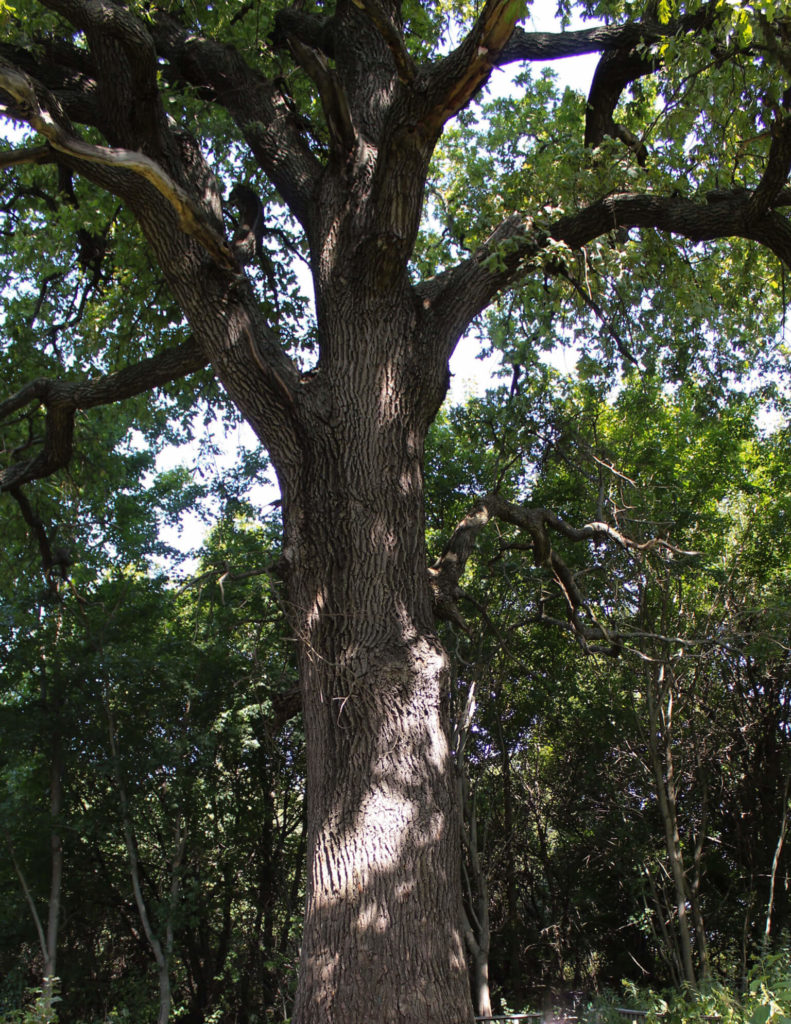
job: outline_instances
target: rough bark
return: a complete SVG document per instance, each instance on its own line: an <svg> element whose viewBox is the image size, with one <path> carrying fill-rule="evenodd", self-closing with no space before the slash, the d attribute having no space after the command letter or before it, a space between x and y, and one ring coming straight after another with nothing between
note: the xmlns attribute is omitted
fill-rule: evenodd
<svg viewBox="0 0 791 1024"><path fill-rule="evenodd" d="M333 336L339 355L365 348L371 356L363 365L340 358L327 375L316 418L301 436L299 465L281 474L285 527L284 562L293 622L298 638L307 752L308 804L308 893L295 1019L302 1023L375 1019L386 1022L463 1021L472 1018L460 925L459 824L448 735L449 662L435 635L424 548L422 459L427 416L414 401L422 390L416 378L409 382L411 334L395 309L360 310L344 312ZM333 301L326 314L335 317Z"/></svg>

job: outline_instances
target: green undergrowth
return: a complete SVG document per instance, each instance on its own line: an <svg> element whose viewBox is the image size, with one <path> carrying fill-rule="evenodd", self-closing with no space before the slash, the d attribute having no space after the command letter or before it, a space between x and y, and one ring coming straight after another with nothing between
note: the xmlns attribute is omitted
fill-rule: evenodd
<svg viewBox="0 0 791 1024"><path fill-rule="evenodd" d="M590 1002L579 1018L587 1024L701 1024L710 1021L717 1024L791 1024L791 951L787 951L763 958L751 969L742 992L717 982L709 982L696 991L690 988L661 992L626 982L620 992L606 991ZM0 1008L0 1024L68 1024L124 1024L131 1019L128 1011L116 1009L102 1020L60 1019L57 1012L60 1000L56 994L48 1003L41 989L28 989L16 1009ZM634 1010L635 1016L631 1018L623 1013L624 1009ZM175 1007L171 1018L176 1024L179 1014ZM232 1016L216 1020L221 1024Z"/></svg>
<svg viewBox="0 0 791 1024"><path fill-rule="evenodd" d="M709 982L696 991L690 988L660 992L626 983L621 993L608 992L597 998L588 1006L584 1017L589 1024L625 1024L631 1019L620 1012L626 1008L636 1010L633 1020L639 1024L690 1024L715 1020L720 1024L791 1024L791 954L787 951L766 957L756 963L748 975L744 991L740 992L719 982Z"/></svg>

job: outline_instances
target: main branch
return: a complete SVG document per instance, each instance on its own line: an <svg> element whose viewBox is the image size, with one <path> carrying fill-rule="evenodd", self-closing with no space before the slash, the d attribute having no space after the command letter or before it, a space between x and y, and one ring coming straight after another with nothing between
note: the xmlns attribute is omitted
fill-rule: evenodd
<svg viewBox="0 0 791 1024"><path fill-rule="evenodd" d="M791 221L778 210L788 202L787 190L776 191L769 209L756 217L752 191L734 190L709 194L704 200L636 193L615 193L555 221L542 224L514 215L504 220L485 244L470 258L417 287L433 336L452 346L474 318L487 308L495 296L513 286L534 269L536 257L552 242L563 242L572 249L579 249L597 238L621 228L654 229L679 235L697 243L736 237L758 242L769 249L787 266L791 268Z"/></svg>
<svg viewBox="0 0 791 1024"><path fill-rule="evenodd" d="M163 72L202 90L226 109L239 128L260 166L269 177L301 224L309 231L313 221L314 192L321 172L321 165L312 152L304 126L281 80L269 81L249 67L234 48L199 36L170 15L157 13L153 29L158 53L170 64Z"/></svg>

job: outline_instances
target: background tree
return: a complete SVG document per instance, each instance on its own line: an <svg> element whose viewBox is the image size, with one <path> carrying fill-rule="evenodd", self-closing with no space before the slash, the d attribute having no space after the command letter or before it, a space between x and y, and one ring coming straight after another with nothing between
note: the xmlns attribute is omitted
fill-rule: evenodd
<svg viewBox="0 0 791 1024"><path fill-rule="evenodd" d="M587 382L559 382L551 404L529 394L530 422L496 393L438 421L433 429L441 461L430 460L432 506L443 511L463 499L463 480L484 476L500 480L502 492L518 483L533 506L564 506L575 520L606 514L633 538L668 533L686 549L671 560L613 549L562 553L590 595L601 589L606 626L624 642L621 656L578 659L559 633L545 625L552 615L547 569L526 573L518 535L505 529L482 545L464 580L465 610L486 610L481 628L447 638L447 647L458 654L460 682L475 680L478 709L467 745L469 775L487 844L483 856L491 898L491 982L513 1007L521 983L536 1001L540 987L593 988L630 978L662 984L697 983L707 970L738 985L763 942L774 860L785 819L786 701L776 673L787 657L788 606L775 589L790 572L783 542L766 544L784 517L788 491L772 453L787 444L787 428L767 431L762 394L731 394L712 404L710 381L686 382L674 395L637 376L603 400ZM760 881L740 837L761 806L776 836L761 843ZM452 452L459 474L449 482L441 471ZM755 772L741 759L748 749L764 766ZM753 572L746 552L755 547L763 553ZM742 672L764 685L743 686Z"/></svg>
<svg viewBox="0 0 791 1024"><path fill-rule="evenodd" d="M35 131L6 152L5 365L9 396L0 406L7 458L0 479L37 542L46 579L68 576L72 554L55 540L58 501L52 490L93 421L83 412L130 400L117 434L135 425L150 437L199 406L196 387L246 419L270 455L282 493L283 545L278 565L297 655L306 736L308 893L294 1020L460 1021L472 1018L461 928L458 800L449 740L450 665L435 631L434 614L462 622L456 603L459 578L477 538L498 519L518 532L561 595L559 614L587 650L619 647L622 641L585 598L555 540L630 542L608 522L573 529L556 514L492 492L459 524L430 572L426 562L423 467L426 433L447 392L449 358L462 334L491 306L491 336L508 350L516 393L541 344L565 326L584 332L589 372L630 364L673 381L708 364L727 382L736 381L779 328L779 260L791 263L786 187L791 159L787 17L774 6L586 4L581 13L609 24L551 35L524 31L519 4L490 0L478 11L339 0L331 10L197 4L186 10L89 0L26 1L5 14L0 80L6 115ZM521 93L480 122L473 104L495 68L584 52L602 54L589 98L555 95L547 80L522 74ZM315 294L316 330L300 330L290 265L296 251L308 258ZM71 528L88 536L102 523L109 549L113 532L97 486ZM429 178L435 199L425 245L419 236ZM448 15L461 42L449 50L442 36ZM151 411L140 397L151 389L164 389ZM224 189L240 178L239 187L223 210ZM696 306L678 298L694 283ZM193 373L198 384L170 386Z"/></svg>

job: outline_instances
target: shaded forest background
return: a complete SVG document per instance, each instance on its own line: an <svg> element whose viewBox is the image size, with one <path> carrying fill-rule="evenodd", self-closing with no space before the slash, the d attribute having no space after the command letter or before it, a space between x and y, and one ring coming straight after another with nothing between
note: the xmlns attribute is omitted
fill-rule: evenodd
<svg viewBox="0 0 791 1024"><path fill-rule="evenodd" d="M789 600L791 469L776 379L723 397L703 375L670 390L635 372L606 390L593 372L564 377L537 356L529 372L511 366L502 386L443 413L433 428L428 466L430 536L438 554L476 494L496 491L580 523L610 517L624 533L646 543L640 550L565 543L564 556L584 583L589 604L621 625L617 651L600 640L583 651L546 576L506 528L484 541L464 579L466 623L445 624L443 638L454 658L455 750L465 805L465 874L470 950L489 963L494 1006L540 1006L545 990L594 992L630 983L663 987L720 979L739 989L759 956L786 948L791 910L786 820L789 792ZM257 508L246 493L258 459L226 472L207 472L217 452L200 450L195 466L156 472L153 448L121 442L125 425L108 412L95 429L120 436L111 456L82 461L52 487L70 554L61 576L44 583L21 516L4 519L0 738L4 837L0 868L0 1002L9 1011L40 981L49 901L61 899L58 951L62 1021L149 1020L156 997L156 964L148 928L166 957L178 1019L192 1022L285 1020L295 977L303 892L303 747L292 654L276 575L278 507ZM178 554L156 539L162 525L200 507L215 518L194 566L179 575ZM116 480L107 508L97 508L95 480Z"/></svg>

